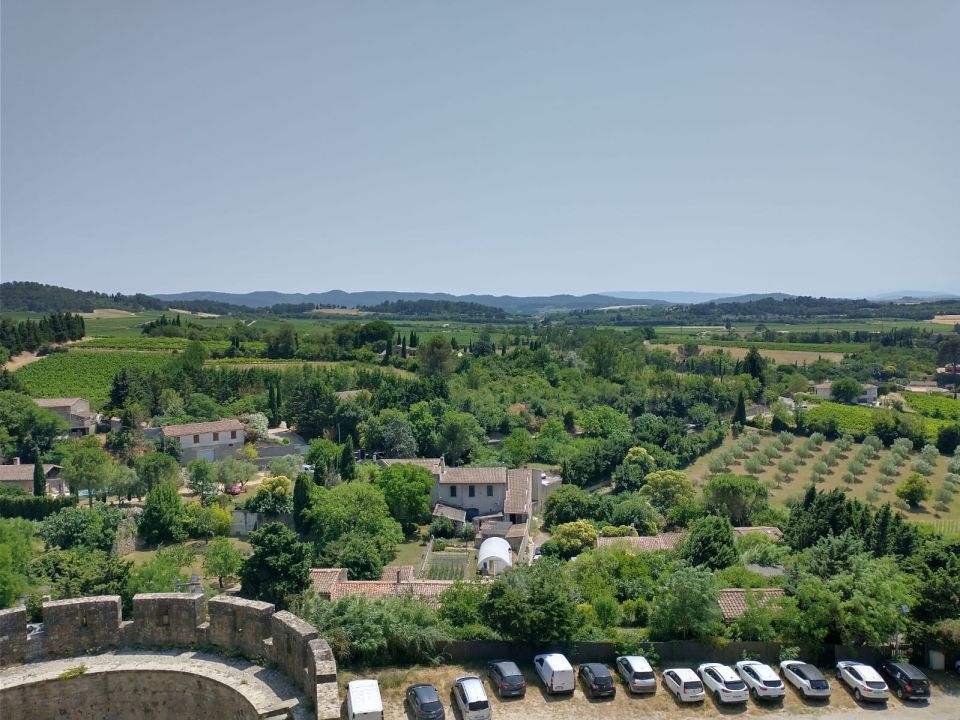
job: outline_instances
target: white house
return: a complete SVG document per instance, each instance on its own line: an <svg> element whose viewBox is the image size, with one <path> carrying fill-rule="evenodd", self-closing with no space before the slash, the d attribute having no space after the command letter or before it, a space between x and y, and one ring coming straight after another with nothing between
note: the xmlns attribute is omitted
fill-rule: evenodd
<svg viewBox="0 0 960 720"><path fill-rule="evenodd" d="M862 385L862 392L860 397L855 401L859 404L868 405L872 405L876 403L878 398L878 386L869 383ZM832 382L828 381L814 385L814 390L817 397L828 399L832 398Z"/></svg>
<svg viewBox="0 0 960 720"><path fill-rule="evenodd" d="M14 486L20 488L29 494L33 493L33 484L34 464L21 464L19 458L15 458L12 465L0 465L0 486ZM60 476L61 465L45 464L43 466L46 483L47 494L54 495L62 495L66 491Z"/></svg>
<svg viewBox="0 0 960 720"><path fill-rule="evenodd" d="M182 462L185 464L195 459L204 459L213 461L235 456L236 450L244 444L244 425L236 419L226 419L216 421L165 426L161 429L164 440L175 438L179 440L182 450Z"/></svg>
<svg viewBox="0 0 960 720"><path fill-rule="evenodd" d="M90 404L88 400L77 397L70 398L43 398L35 399L35 403L41 408L59 415L69 424L69 435L79 436L94 434L101 416L97 413L90 410Z"/></svg>

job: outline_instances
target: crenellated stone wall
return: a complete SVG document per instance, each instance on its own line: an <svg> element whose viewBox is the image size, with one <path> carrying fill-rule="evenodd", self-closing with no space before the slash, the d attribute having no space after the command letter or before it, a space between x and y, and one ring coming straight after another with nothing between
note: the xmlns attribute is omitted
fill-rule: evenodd
<svg viewBox="0 0 960 720"><path fill-rule="evenodd" d="M261 659L276 665L314 704L318 720L340 717L336 676L336 663L328 644L309 623L286 611L277 612L271 603L220 595L208 601L203 595L180 593L137 594L133 599L132 621L122 621L120 596L101 596L44 602L42 629L29 635L24 607L0 611L0 666L22 663L28 658L38 660L79 655L122 647L214 647L228 654L241 654L255 661Z"/></svg>

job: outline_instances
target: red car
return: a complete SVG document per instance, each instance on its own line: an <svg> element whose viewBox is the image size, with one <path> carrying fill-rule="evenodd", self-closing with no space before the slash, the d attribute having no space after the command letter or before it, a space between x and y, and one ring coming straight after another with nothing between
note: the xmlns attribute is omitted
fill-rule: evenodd
<svg viewBox="0 0 960 720"><path fill-rule="evenodd" d="M238 484L230 487L226 492L231 495L239 495L242 491L242 487Z"/></svg>

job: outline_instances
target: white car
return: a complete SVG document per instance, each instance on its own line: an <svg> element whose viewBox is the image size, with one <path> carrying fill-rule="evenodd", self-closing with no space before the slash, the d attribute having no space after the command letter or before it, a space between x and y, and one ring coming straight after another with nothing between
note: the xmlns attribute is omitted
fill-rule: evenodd
<svg viewBox="0 0 960 720"><path fill-rule="evenodd" d="M615 663L616 670L630 691L636 693L655 693L657 688L656 678L650 664L643 656L619 656Z"/></svg>
<svg viewBox="0 0 960 720"><path fill-rule="evenodd" d="M454 682L452 693L460 713L460 717L464 720L491 720L491 708L482 682L478 676L468 675L457 678Z"/></svg>
<svg viewBox="0 0 960 720"><path fill-rule="evenodd" d="M786 660L780 663L780 669L784 679L793 685L805 699L824 699L830 697L831 691L829 682L823 674L816 666L797 660Z"/></svg>
<svg viewBox="0 0 960 720"><path fill-rule="evenodd" d="M705 700L705 694L702 682L690 668L671 668L663 671L663 681L666 688L676 697L678 702L699 702Z"/></svg>
<svg viewBox="0 0 960 720"><path fill-rule="evenodd" d="M713 692L714 698L718 704L729 704L746 703L749 698L749 693L746 685L731 667L718 663L704 663L698 667L697 672L708 690Z"/></svg>
<svg viewBox="0 0 960 720"><path fill-rule="evenodd" d="M839 661L836 666L837 678L846 684L853 690L855 699L861 701L887 702L889 695L888 687L878 672L872 667L856 661Z"/></svg>
<svg viewBox="0 0 960 720"><path fill-rule="evenodd" d="M754 660L744 660L736 663L736 669L739 676L746 684L751 694L757 699L765 699L774 700L783 699L785 695L785 688L783 682L770 666Z"/></svg>

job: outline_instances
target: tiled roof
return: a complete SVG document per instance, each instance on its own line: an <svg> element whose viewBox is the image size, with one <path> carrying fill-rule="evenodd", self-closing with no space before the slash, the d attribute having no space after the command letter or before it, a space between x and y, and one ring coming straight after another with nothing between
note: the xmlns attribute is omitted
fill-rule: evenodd
<svg viewBox="0 0 960 720"><path fill-rule="evenodd" d="M19 464L17 465L0 465L0 482L11 482L33 480L34 464ZM51 470L55 468L60 469L60 466L52 464L43 464L45 475L49 474Z"/></svg>
<svg viewBox="0 0 960 720"><path fill-rule="evenodd" d="M503 537L508 538L523 537L526 533L526 524L512 524Z"/></svg>
<svg viewBox="0 0 960 720"><path fill-rule="evenodd" d="M347 570L342 568L310 568L310 575L314 591L319 595L328 598L334 585L341 581L346 581L347 577Z"/></svg>
<svg viewBox="0 0 960 720"><path fill-rule="evenodd" d="M446 517L455 522L465 523L466 519L466 514L465 510L448 506L440 503L435 505L432 515Z"/></svg>
<svg viewBox="0 0 960 720"><path fill-rule="evenodd" d="M782 533L779 528L770 526L765 526L745 527L742 526L738 527L734 527L734 532L737 537L754 533L762 533L774 539L778 540L782 538Z"/></svg>
<svg viewBox="0 0 960 720"><path fill-rule="evenodd" d="M366 581L349 581L337 583L333 586L330 600L336 600L348 596L359 595L372 599L384 597L413 597L435 608L439 603L438 598L441 593L452 585L454 581L428 580L419 580L410 582Z"/></svg>
<svg viewBox="0 0 960 720"><path fill-rule="evenodd" d="M507 471L504 466L498 467L468 467L446 468L440 478L440 484L507 484Z"/></svg>
<svg viewBox="0 0 960 720"><path fill-rule="evenodd" d="M507 487L504 504L504 514L515 514L530 513L531 470L509 470L507 474Z"/></svg>
<svg viewBox="0 0 960 720"><path fill-rule="evenodd" d="M643 551L669 550L675 548L685 534L677 532L672 532L651 536L629 537L598 537L597 542L597 547L604 547L622 545L627 545L635 549Z"/></svg>
<svg viewBox="0 0 960 720"><path fill-rule="evenodd" d="M83 398L77 397L69 397L67 398L38 398L33 401L41 408L69 407L84 399Z"/></svg>
<svg viewBox="0 0 960 720"><path fill-rule="evenodd" d="M426 468L434 474L439 474L441 470L443 462L441 458L379 458L377 462L386 467L396 464L408 464Z"/></svg>
<svg viewBox="0 0 960 720"><path fill-rule="evenodd" d="M385 566L382 572L381 580L392 582L412 582L414 578L413 576L414 568L410 565L404 565L400 566Z"/></svg>
<svg viewBox="0 0 960 720"><path fill-rule="evenodd" d="M237 419L223 419L218 421L208 422L192 423L180 425L170 425L162 428L163 434L168 437L181 437L198 434L217 432L242 431L244 428L243 424Z"/></svg>
<svg viewBox="0 0 960 720"><path fill-rule="evenodd" d="M753 590L737 589L725 589L720 591L718 601L724 620L729 621L736 619L745 613L749 607L747 599L749 592L758 607L763 607L777 598L785 596L782 588L758 588Z"/></svg>

